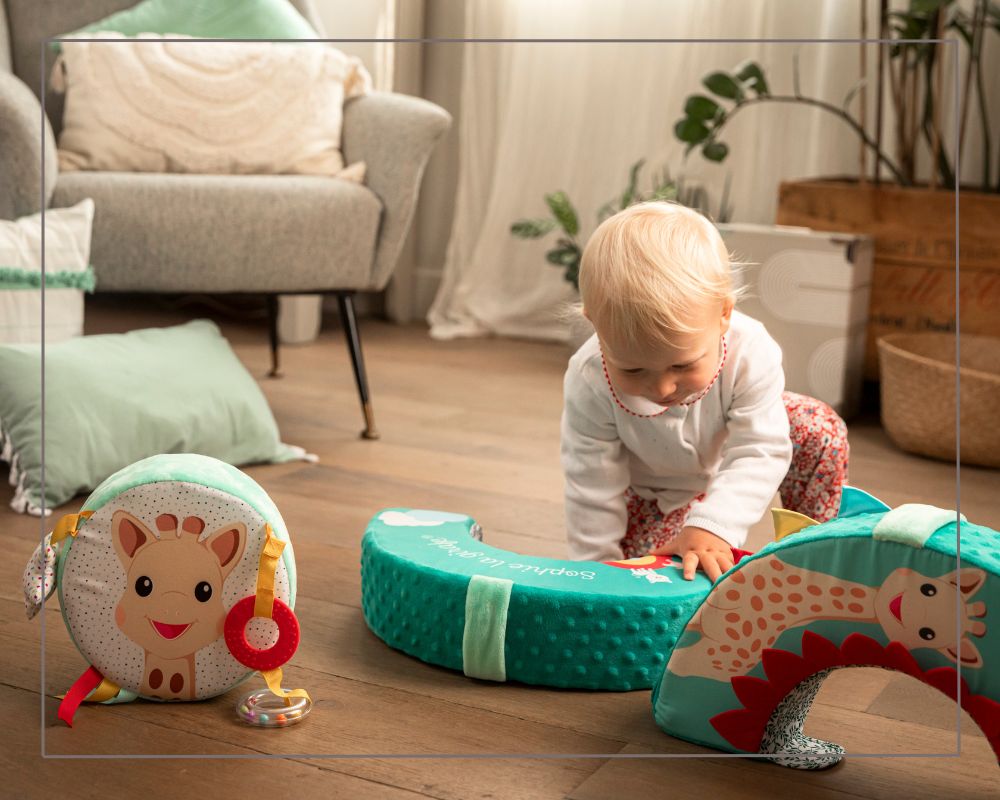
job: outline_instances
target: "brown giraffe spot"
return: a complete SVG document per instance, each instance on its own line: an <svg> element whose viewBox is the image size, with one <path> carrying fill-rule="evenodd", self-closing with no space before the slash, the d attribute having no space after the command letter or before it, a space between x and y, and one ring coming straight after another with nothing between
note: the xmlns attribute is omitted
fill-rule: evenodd
<svg viewBox="0 0 1000 800"><path fill-rule="evenodd" d="M757 621L758 627L762 630L766 630L768 623L763 617L759 617Z"/></svg>
<svg viewBox="0 0 1000 800"><path fill-rule="evenodd" d="M749 621L744 621L742 628L744 636L749 636L753 631L753 624Z"/></svg>
<svg viewBox="0 0 1000 800"><path fill-rule="evenodd" d="M786 626L784 623L777 625L776 630L779 632L785 630Z"/></svg>
<svg viewBox="0 0 1000 800"><path fill-rule="evenodd" d="M745 659L749 658L749 651L743 648L737 649L737 653L741 658Z"/></svg>
<svg viewBox="0 0 1000 800"><path fill-rule="evenodd" d="M866 593L863 589L856 587L850 590L850 594L855 597L860 598L865 597Z"/></svg>
<svg viewBox="0 0 1000 800"><path fill-rule="evenodd" d="M205 524L203 520L194 516L190 516L185 518L182 524L182 529L186 532L198 535L204 530Z"/></svg>
<svg viewBox="0 0 1000 800"><path fill-rule="evenodd" d="M830 594L834 596L838 596L844 595L845 591L843 587L835 586L830 589Z"/></svg>
<svg viewBox="0 0 1000 800"><path fill-rule="evenodd" d="M738 601L740 597L740 593L735 590L729 590L726 594L727 599L734 601Z"/></svg>
<svg viewBox="0 0 1000 800"><path fill-rule="evenodd" d="M724 644L719 646L720 651L724 653L729 653L732 649L731 645Z"/></svg>
<svg viewBox="0 0 1000 800"><path fill-rule="evenodd" d="M775 558L772 558L769 563L770 563L771 567L777 571L780 571L784 569L784 564L779 560Z"/></svg>
<svg viewBox="0 0 1000 800"><path fill-rule="evenodd" d="M740 637L738 632L733 628L727 628L726 631L727 636L734 640L738 640Z"/></svg>
<svg viewBox="0 0 1000 800"><path fill-rule="evenodd" d="M839 601L841 600L834 599L832 602L833 606L838 610L843 610L844 606L843 602Z"/></svg>
<svg viewBox="0 0 1000 800"><path fill-rule="evenodd" d="M158 689L163 680L163 676L161 670L157 669L153 669L149 676L149 684L152 689Z"/></svg>
<svg viewBox="0 0 1000 800"><path fill-rule="evenodd" d="M713 660L712 662L713 666L717 667L717 668L721 667L722 664L721 660Z"/></svg>
<svg viewBox="0 0 1000 800"><path fill-rule="evenodd" d="M708 655L715 655L716 650L714 649L716 648L709 648L707 651Z"/></svg>
<svg viewBox="0 0 1000 800"><path fill-rule="evenodd" d="M763 576L758 575L753 578L753 584L756 589L761 590L765 587L766 582Z"/></svg>
<svg viewBox="0 0 1000 800"><path fill-rule="evenodd" d="M847 606L849 610L855 613L859 613L860 614L863 610L863 606L858 603L851 603Z"/></svg>
<svg viewBox="0 0 1000 800"><path fill-rule="evenodd" d="M767 645L769 645L773 644L775 640L775 636L770 636L767 641Z"/></svg>
<svg viewBox="0 0 1000 800"><path fill-rule="evenodd" d="M738 572L732 575L730 579L733 583L739 584L743 584L745 581L745 574Z"/></svg>
<svg viewBox="0 0 1000 800"><path fill-rule="evenodd" d="M819 586L813 585L809 585L807 588L807 592L813 595L818 596L822 594L822 590Z"/></svg>
<svg viewBox="0 0 1000 800"><path fill-rule="evenodd" d="M750 604L753 610L757 611L761 611L763 607L763 602L760 597L755 595L755 596L751 598Z"/></svg>
<svg viewBox="0 0 1000 800"><path fill-rule="evenodd" d="M822 606L819 604L813 604L810 606L810 610L814 612L818 612L822 611Z"/></svg>
<svg viewBox="0 0 1000 800"><path fill-rule="evenodd" d="M799 575L792 574L787 577L787 582L790 584L799 584L802 580Z"/></svg>
<svg viewBox="0 0 1000 800"><path fill-rule="evenodd" d="M776 621L780 621L785 619L785 615L777 612L770 615L771 619Z"/></svg>
<svg viewBox="0 0 1000 800"><path fill-rule="evenodd" d="M740 621L740 615L735 612L731 612L725 615L725 620L731 623Z"/></svg>
<svg viewBox="0 0 1000 800"><path fill-rule="evenodd" d="M743 663L739 660L733 660L733 662L732 663L734 667L741 667ZM736 671L734 670L729 670L732 671Z"/></svg>
<svg viewBox="0 0 1000 800"><path fill-rule="evenodd" d="M179 673L174 673L170 680L170 689L175 694L179 694L184 686L184 677Z"/></svg>
<svg viewBox="0 0 1000 800"><path fill-rule="evenodd" d="M779 587L779 588L783 586L783 581L776 577L771 578L772 582L772 583L775 587Z"/></svg>
<svg viewBox="0 0 1000 800"><path fill-rule="evenodd" d="M801 594L793 592L788 595L788 599L792 602L797 603L802 602L803 598Z"/></svg>
<svg viewBox="0 0 1000 800"><path fill-rule="evenodd" d="M754 640L751 646L750 651L755 652L760 649L761 645L761 640L757 639L759 640Z"/></svg>
<svg viewBox="0 0 1000 800"><path fill-rule="evenodd" d="M731 673L736 673L738 670L734 667L732 667L727 670Z"/></svg>
<svg viewBox="0 0 1000 800"><path fill-rule="evenodd" d="M768 595L769 601L773 603L780 603L782 600L782 595L779 593L773 592Z"/></svg>
<svg viewBox="0 0 1000 800"><path fill-rule="evenodd" d="M792 615L797 615L799 614L799 610L797 607L793 606L788 606L788 612Z"/></svg>

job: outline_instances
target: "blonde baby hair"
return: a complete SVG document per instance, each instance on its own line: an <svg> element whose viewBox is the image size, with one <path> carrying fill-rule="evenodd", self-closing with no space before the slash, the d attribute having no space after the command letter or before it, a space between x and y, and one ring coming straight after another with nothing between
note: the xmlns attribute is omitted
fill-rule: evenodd
<svg viewBox="0 0 1000 800"><path fill-rule="evenodd" d="M583 309L598 330L608 332L625 345L638 342L673 344L671 335L696 332L689 320L710 304L735 300L739 292L734 288L730 256L718 231L710 220L699 212L673 202L653 201L633 205L605 220L591 236L582 255L579 283Z"/></svg>

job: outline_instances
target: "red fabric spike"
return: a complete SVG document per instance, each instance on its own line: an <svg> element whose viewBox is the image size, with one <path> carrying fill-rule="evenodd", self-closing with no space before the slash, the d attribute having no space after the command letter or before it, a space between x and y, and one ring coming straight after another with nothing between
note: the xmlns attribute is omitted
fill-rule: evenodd
<svg viewBox="0 0 1000 800"><path fill-rule="evenodd" d="M886 658L885 666L917 678L923 681L923 671L906 646L899 642L893 641L885 648Z"/></svg>
<svg viewBox="0 0 1000 800"><path fill-rule="evenodd" d="M945 694L953 700L956 700L957 693L956 684L957 671L953 668L949 667L939 667L930 670L924 673L923 681ZM963 678L961 684L961 689L963 696L967 695L967 685Z"/></svg>
<svg viewBox="0 0 1000 800"><path fill-rule="evenodd" d="M870 637L857 633L851 633L843 642L840 648L846 663L857 665L866 665L883 666L886 660L885 649L880 643Z"/></svg>
<svg viewBox="0 0 1000 800"><path fill-rule="evenodd" d="M762 718L758 715L745 709L732 709L714 716L710 720L711 725L724 739L736 748L745 752L757 753L759 749L769 714Z"/></svg>
<svg viewBox="0 0 1000 800"><path fill-rule="evenodd" d="M982 695L973 695L967 698L963 706L985 735L1000 762L1000 703Z"/></svg>
<svg viewBox="0 0 1000 800"><path fill-rule="evenodd" d="M731 679L731 684L734 692L739 700L747 709L759 710L766 710L769 717L771 712L784 696L766 680L750 676L736 676Z"/></svg>
<svg viewBox="0 0 1000 800"><path fill-rule="evenodd" d="M841 665L843 661L841 652L831 641L811 631L807 630L802 637L802 656L812 672L816 672L822 669Z"/></svg>
<svg viewBox="0 0 1000 800"><path fill-rule="evenodd" d="M768 648L762 651L761 659L768 681L780 688L786 692L795 686L809 675L807 666L802 658L794 653L784 650Z"/></svg>

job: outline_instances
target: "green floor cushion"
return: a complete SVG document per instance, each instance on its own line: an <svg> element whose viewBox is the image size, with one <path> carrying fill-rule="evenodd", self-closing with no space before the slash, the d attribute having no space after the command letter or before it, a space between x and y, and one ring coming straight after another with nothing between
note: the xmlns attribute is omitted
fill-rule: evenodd
<svg viewBox="0 0 1000 800"><path fill-rule="evenodd" d="M576 562L519 555L483 544L479 526L468 516L428 510L390 509L378 513L370 522L362 543L362 607L368 627L389 645L429 663L463 671L474 678L571 688L624 691L650 688L662 672L667 655L687 621L709 591L710 583L701 573L692 581L684 581L678 559L654 557L607 563Z"/></svg>
<svg viewBox="0 0 1000 800"><path fill-rule="evenodd" d="M97 486L105 477L142 458L162 453L195 452L236 464L312 458L300 448L282 444L274 417L257 383L240 362L215 324L201 319L174 327L139 330L127 333L80 337L46 347L44 363L45 455L44 504L47 510ZM41 513L43 502L42 459L42 354L39 345L0 345L0 459L9 462L15 493L11 506L18 512Z"/></svg>
<svg viewBox="0 0 1000 800"><path fill-rule="evenodd" d="M822 525L805 519L805 525L743 560L716 583L679 638L654 693L654 717L663 730L674 736L727 752L767 754L782 765L813 770L837 763L844 752L841 746L806 736L801 729L813 698L831 670L859 666L900 671L957 699L1000 755L1000 623L990 622L1000 604L1000 531L961 521L961 561L957 562L957 512L914 504L893 509L851 486L845 488L839 517Z"/></svg>
<svg viewBox="0 0 1000 800"><path fill-rule="evenodd" d="M75 645L90 667L63 701L75 706L86 697L105 702L120 702L138 697L161 700L197 700L219 695L245 680L255 668L264 673L290 658L299 637L293 612L296 593L295 561L286 526L278 510L263 489L245 473L216 459L190 454L157 455L134 464L108 478L85 500L79 512L63 517L29 562L24 575L24 592L29 618L39 611L44 600L57 588L63 618ZM243 627L240 616L253 616L257 605L280 626ZM59 714L71 722L73 708Z"/></svg>

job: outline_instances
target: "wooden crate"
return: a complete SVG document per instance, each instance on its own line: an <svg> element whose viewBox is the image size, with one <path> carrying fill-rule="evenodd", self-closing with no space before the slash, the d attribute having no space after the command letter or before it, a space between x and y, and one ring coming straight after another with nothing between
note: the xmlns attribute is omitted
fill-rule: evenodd
<svg viewBox="0 0 1000 800"><path fill-rule="evenodd" d="M818 230L866 233L874 238L874 264L864 376L875 379L878 375L877 337L899 331L955 331L956 325L955 224L955 192L859 183L844 179L785 182L780 185L777 224L806 226ZM963 190L960 194L960 241L959 302L961 332L1000 336L1000 195Z"/></svg>

